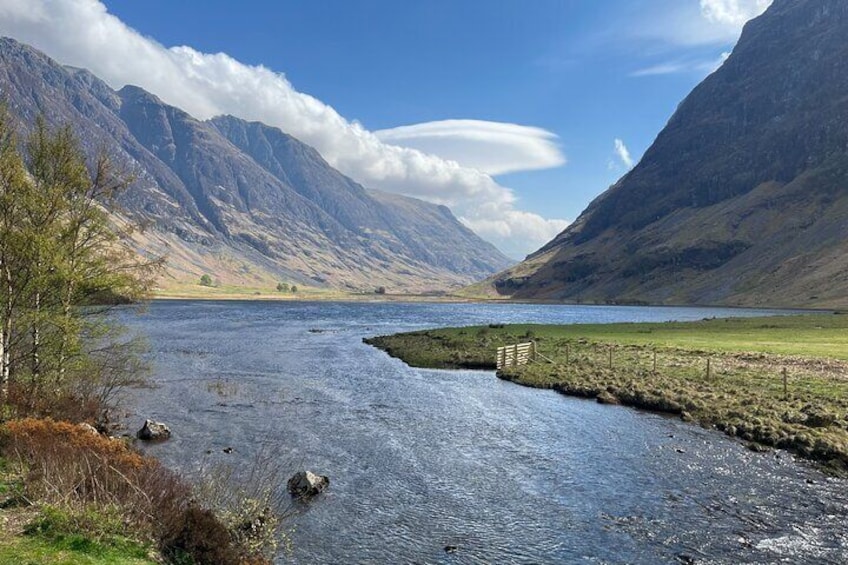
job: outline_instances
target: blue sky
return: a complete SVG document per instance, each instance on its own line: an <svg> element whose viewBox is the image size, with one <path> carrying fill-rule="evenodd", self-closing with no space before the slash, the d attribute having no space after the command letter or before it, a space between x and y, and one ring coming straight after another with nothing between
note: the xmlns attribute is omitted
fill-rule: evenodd
<svg viewBox="0 0 848 565"><path fill-rule="evenodd" d="M401 192L449 205L469 226L516 258L544 244L632 165L623 156L624 147L636 162L688 92L729 54L745 21L766 9L769 0L439 0L419 1L377 0L228 1L220 0L0 0L0 32L34 45L61 62L89 68L116 88L132 81L201 118L224 112L269 122L316 146L333 165L369 187Z"/></svg>

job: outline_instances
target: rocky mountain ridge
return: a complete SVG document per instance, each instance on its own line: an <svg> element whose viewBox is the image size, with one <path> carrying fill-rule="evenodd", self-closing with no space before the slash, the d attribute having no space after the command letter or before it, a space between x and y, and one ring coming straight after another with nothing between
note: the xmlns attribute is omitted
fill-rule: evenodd
<svg viewBox="0 0 848 565"><path fill-rule="evenodd" d="M591 203L573 224L521 264L488 280L489 288L514 297L607 303L704 304L839 307L848 305L848 3L838 0L776 0L764 14L748 23L730 57L683 101L636 167Z"/></svg>
<svg viewBox="0 0 848 565"><path fill-rule="evenodd" d="M141 249L169 257L166 281L196 282L202 273L210 273L225 284L250 286L267 285L279 280L350 290L371 290L377 285L400 291L442 290L476 281L510 264L507 258L460 223L447 208L396 195L367 190L328 165L315 150L275 128L227 116L201 121L131 84L115 91L88 71L61 66L33 48L7 38L0 40L0 89L20 129L25 133L40 114L52 125L70 124L90 155L105 147L120 167L136 176L122 200L125 215L147 222L150 228L136 242Z"/></svg>

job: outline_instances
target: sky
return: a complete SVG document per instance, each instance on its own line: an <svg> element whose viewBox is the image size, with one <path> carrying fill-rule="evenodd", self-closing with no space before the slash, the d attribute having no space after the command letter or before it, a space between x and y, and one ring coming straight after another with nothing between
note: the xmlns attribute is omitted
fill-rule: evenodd
<svg viewBox="0 0 848 565"><path fill-rule="evenodd" d="M63 64L87 68L115 88L134 83L203 120L223 113L276 126L316 148L330 164L369 188L401 193L450 206L457 218L512 257L520 258L543 245L568 225L597 196L635 165L686 95L731 53L745 22L763 12L772 0L239 0L0 0L0 33L36 47Z"/></svg>

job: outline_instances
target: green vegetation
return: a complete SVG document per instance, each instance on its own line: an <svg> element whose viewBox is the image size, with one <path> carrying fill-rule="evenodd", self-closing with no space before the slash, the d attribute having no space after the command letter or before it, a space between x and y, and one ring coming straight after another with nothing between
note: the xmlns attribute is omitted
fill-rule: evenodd
<svg viewBox="0 0 848 565"><path fill-rule="evenodd" d="M214 286L213 283L212 277L208 274L203 274L200 278L199 284L206 287L210 287Z"/></svg>
<svg viewBox="0 0 848 565"><path fill-rule="evenodd" d="M298 287L295 285L290 285L287 283L281 282L277 284L276 290L279 292L294 294L298 292Z"/></svg>
<svg viewBox="0 0 848 565"><path fill-rule="evenodd" d="M6 111L0 111L0 276L0 405L5 415L35 414L67 417L80 421L97 417L113 398L116 388L137 380L136 344L124 339L119 329L106 315L110 306L94 306L106 295L134 300L147 297L159 260L142 258L119 243L131 228L119 229L111 222L104 206L111 206L129 180L117 173L106 155L101 155L89 166L78 142L68 127L52 131L39 119L24 151L20 151Z"/></svg>
<svg viewBox="0 0 848 565"><path fill-rule="evenodd" d="M25 479L13 471L14 466L6 459L0 457L0 563L21 563L45 565L145 565L157 563L151 558L155 553L150 544L144 544L126 537L121 516L115 513L108 515L89 510L84 516L88 527L82 527L72 515L58 508L47 505L40 509L33 508L26 497Z"/></svg>
<svg viewBox="0 0 848 565"><path fill-rule="evenodd" d="M510 367L499 371L497 376L523 385L557 390L562 393L673 414L752 442L752 446L784 448L823 464L835 473L848 473L848 316L825 314L783 317L720 319L686 323L547 326L537 325L499 325L431 330L365 340L414 366L437 368L495 368L496 347L534 340L540 353L536 361L523 367Z"/></svg>
<svg viewBox="0 0 848 565"><path fill-rule="evenodd" d="M48 508L41 513L39 518L30 522L23 528L22 535L12 536L0 536L0 563L28 563L50 565L74 565L78 564L103 565L143 565L157 563L151 559L153 552L151 548L118 534L107 535L90 532L81 533L75 530L70 518L59 510ZM102 516L92 515L99 525L105 522Z"/></svg>
<svg viewBox="0 0 848 565"><path fill-rule="evenodd" d="M144 457L123 440L109 437L109 414L121 389L140 383L143 370L138 343L125 337L108 312L120 301L135 302L148 297L160 259L140 257L124 244L131 228L117 226L107 212L128 180L116 172L105 155L90 163L69 127L52 131L39 119L23 151L19 150L6 113L0 109L0 441L0 563L166 563L236 565L269 563L276 551L281 517L275 492L259 481L257 486L215 483L216 499L200 497L200 490L149 457ZM211 277L205 274L201 282L211 284Z"/></svg>
<svg viewBox="0 0 848 565"><path fill-rule="evenodd" d="M136 545L128 545L121 547L100 544L80 535L49 537L37 535L28 535L5 539L0 536L0 563L17 563L37 565L154 565L158 562L148 557L143 547Z"/></svg>

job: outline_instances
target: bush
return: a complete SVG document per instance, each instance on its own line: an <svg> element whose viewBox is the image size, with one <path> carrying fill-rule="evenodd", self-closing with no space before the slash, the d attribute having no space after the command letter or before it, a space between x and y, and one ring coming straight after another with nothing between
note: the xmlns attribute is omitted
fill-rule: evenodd
<svg viewBox="0 0 848 565"><path fill-rule="evenodd" d="M82 540L102 540L116 536L156 544L172 562L203 564L269 563L267 556L276 546L270 543L266 532L257 540L255 535L266 522L276 530L280 517L265 505L247 522L243 511L237 524L223 520L214 512L219 509L202 507L190 485L179 476L165 468L155 459L141 455L123 440L104 437L82 426L49 420L27 419L8 422L0 428L0 451L14 472L21 477L21 496L45 509L40 519L31 524L32 533L80 534ZM252 502L246 501L241 507L252 510ZM221 491L230 485L218 484Z"/></svg>
<svg viewBox="0 0 848 565"><path fill-rule="evenodd" d="M177 563L193 563L197 565L238 565L240 561L238 554L232 546L225 541L229 539L229 532L211 511L191 504L185 511L171 516L161 543L164 555Z"/></svg>
<svg viewBox="0 0 848 565"><path fill-rule="evenodd" d="M283 282L281 282L277 284L276 290L280 292L289 292L290 288L288 284Z"/></svg>
<svg viewBox="0 0 848 565"><path fill-rule="evenodd" d="M207 274L205 274L201 276L199 284L202 286L211 287L213 286L213 281L211 276Z"/></svg>

